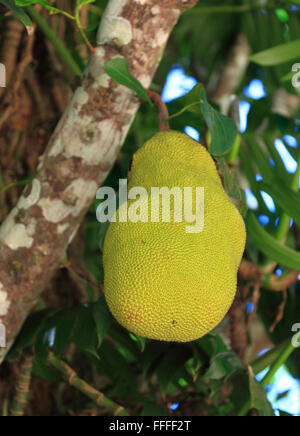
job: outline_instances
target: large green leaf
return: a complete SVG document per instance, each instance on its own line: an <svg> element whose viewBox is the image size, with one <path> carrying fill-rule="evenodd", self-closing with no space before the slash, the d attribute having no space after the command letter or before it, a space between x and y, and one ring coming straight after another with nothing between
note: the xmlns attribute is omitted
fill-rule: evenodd
<svg viewBox="0 0 300 436"><path fill-rule="evenodd" d="M236 374L233 379L233 391L231 397L233 401L238 412L238 416L246 416L252 410L256 410L260 416L274 416L274 412L268 400L265 392L263 388L250 373L249 370L245 370Z"/></svg>
<svg viewBox="0 0 300 436"><path fill-rule="evenodd" d="M261 143L257 142L257 138L250 136L252 137L247 138L247 145L249 148L251 152L251 156L254 160L262 177L266 180L269 180L273 178L273 171L269 163L269 154L265 152L262 147Z"/></svg>
<svg viewBox="0 0 300 436"><path fill-rule="evenodd" d="M58 12L59 10L51 5L47 0L15 0L16 5L18 6L25 7L35 4L39 4L43 6L51 12Z"/></svg>
<svg viewBox="0 0 300 436"><path fill-rule="evenodd" d="M274 180L270 184L263 182L258 183L259 188L264 191L271 195L275 201L288 215L294 219L298 226L300 226L300 196L299 192L295 192L287 186L283 184L278 183L278 182Z"/></svg>
<svg viewBox="0 0 300 436"><path fill-rule="evenodd" d="M134 77L132 75L129 70L129 63L127 59L120 57L116 57L105 63L105 72L113 79L119 84L123 85L135 91L140 98L147 101L148 103L152 104L152 103L145 89L139 81Z"/></svg>
<svg viewBox="0 0 300 436"><path fill-rule="evenodd" d="M274 412L271 406L271 405L267 399L264 390L261 385L257 382L255 378L253 378L249 373L249 382L250 400L250 404L249 410L254 409L258 411L260 416L274 416Z"/></svg>
<svg viewBox="0 0 300 436"><path fill-rule="evenodd" d="M145 404L145 405L140 413L140 416L168 416L168 412L166 409L159 405L151 403L150 403Z"/></svg>
<svg viewBox="0 0 300 436"><path fill-rule="evenodd" d="M258 221L256 217L253 213L250 213L248 219L248 224L247 228L250 236L255 243L258 248L267 256L278 263L285 267L290 268L296 271L300 271L300 253L288 247L281 245L275 238L265 231Z"/></svg>
<svg viewBox="0 0 300 436"><path fill-rule="evenodd" d="M44 380L46 380L52 382L58 383L62 381L62 377L58 371L47 363L47 362L39 360L40 359L34 359L32 373L33 371L33 374Z"/></svg>
<svg viewBox="0 0 300 436"><path fill-rule="evenodd" d="M16 4L17 3L12 0L0 0L0 4L1 3L17 16L23 23L26 27L32 26L32 22L28 15L25 13L24 9L23 9Z"/></svg>
<svg viewBox="0 0 300 436"><path fill-rule="evenodd" d="M291 61L299 58L300 46L300 39L288 43L282 44L267 50L262 51L253 55L250 60L261 65L266 66L272 66L277 65Z"/></svg>
<svg viewBox="0 0 300 436"><path fill-rule="evenodd" d="M93 316L93 305L83 305L76 308L77 313L76 320L76 324L72 334L72 340L77 347L81 350L85 352L89 353L98 359L98 354L99 338L95 323Z"/></svg>
<svg viewBox="0 0 300 436"><path fill-rule="evenodd" d="M242 363L237 356L233 351L229 351L218 354L214 357L208 370L203 377L204 380L221 380L227 381L235 372L244 368Z"/></svg>
<svg viewBox="0 0 300 436"><path fill-rule="evenodd" d="M254 361L251 364L254 374L258 374L264 370L269 367L277 360L283 349L285 349L290 339L288 339L272 349L266 353L260 356Z"/></svg>
<svg viewBox="0 0 300 436"><path fill-rule="evenodd" d="M182 114L187 111L197 114L204 117L206 123L210 130L211 137L211 141L209 149L210 153L216 156L220 156L225 154L233 147L238 131L235 122L231 119L223 115L217 111L208 103L204 87L202 84L197 84L191 91L179 100L183 108L178 113L171 116L171 119Z"/></svg>
<svg viewBox="0 0 300 436"><path fill-rule="evenodd" d="M63 308L50 315L45 320L41 329L40 329L35 342L35 349L37 358L45 362L51 349L57 356L62 356L70 342L77 315L77 308Z"/></svg>
<svg viewBox="0 0 300 436"><path fill-rule="evenodd" d="M93 316L96 327L97 334L98 338L98 348L99 348L103 341L104 337L108 332L112 324L113 320L112 316L109 310L107 305L103 294L101 294L99 300L94 304L93 309Z"/></svg>
<svg viewBox="0 0 300 436"><path fill-rule="evenodd" d="M52 319L52 324L55 328L55 334L54 341L52 349L53 353L57 356L62 356L64 353L71 339L72 333L75 323L76 317L75 319L76 313L74 308L68 308L62 310L56 315Z"/></svg>
<svg viewBox="0 0 300 436"><path fill-rule="evenodd" d="M25 322L20 333L15 341L13 346L10 351L7 358L9 360L14 360L22 355L24 349L28 348L34 344L39 333L43 329L48 317L56 311L55 309L43 309L45 310L38 311L29 316Z"/></svg>

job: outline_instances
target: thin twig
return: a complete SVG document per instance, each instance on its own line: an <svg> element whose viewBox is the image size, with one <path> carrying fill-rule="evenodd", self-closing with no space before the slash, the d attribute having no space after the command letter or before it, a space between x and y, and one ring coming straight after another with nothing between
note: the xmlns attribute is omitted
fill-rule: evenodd
<svg viewBox="0 0 300 436"><path fill-rule="evenodd" d="M103 394L78 377L77 373L66 363L58 358L52 353L50 353L48 359L50 364L56 368L60 372L64 378L69 384L77 389L93 401L99 406L104 406L107 408L112 410L115 416L128 416L128 414L123 407L108 398Z"/></svg>
<svg viewBox="0 0 300 436"><path fill-rule="evenodd" d="M74 59L65 45L56 35L48 24L33 6L28 6L27 9L29 13L33 19L37 24L41 30L54 46L61 59L64 64L68 66L75 76L81 76L82 70Z"/></svg>
<svg viewBox="0 0 300 436"><path fill-rule="evenodd" d="M247 327L248 329L253 320L257 312L258 305L261 295L260 291L261 287L260 281L259 280L256 284L255 282L252 298L253 307L252 312L249 317L247 323Z"/></svg>
<svg viewBox="0 0 300 436"><path fill-rule="evenodd" d="M80 12L82 8L82 6L78 6L76 9L75 14L75 21L81 35L85 43L89 49L92 55L94 55L96 51L95 49L90 42L86 35L82 26L81 20L80 17Z"/></svg>
<svg viewBox="0 0 300 436"><path fill-rule="evenodd" d="M90 42L87 37L84 31L84 30L81 26L79 27L78 28L80 33L88 48L92 55L94 55L96 51L95 49Z"/></svg>
<svg viewBox="0 0 300 436"><path fill-rule="evenodd" d="M279 323L280 323L283 318L286 305L288 296L287 289L286 289L284 290L283 291L283 300L278 309L278 311L274 322L272 326L271 326L269 330L272 334Z"/></svg>
<svg viewBox="0 0 300 436"><path fill-rule="evenodd" d="M3 125L13 113L15 113L18 108L18 104L19 96L18 94L24 78L24 74L27 67L32 61L32 53L35 37L35 24L33 30L28 37L27 44L25 49L25 53L20 63L19 64L18 69L12 90L12 103L9 105L0 118L0 130Z"/></svg>
<svg viewBox="0 0 300 436"><path fill-rule="evenodd" d="M31 379L32 370L33 362L33 354L25 356L20 368L20 374L17 383L16 387L16 391L12 406L11 412L11 416L23 416L24 414L28 399Z"/></svg>
<svg viewBox="0 0 300 436"><path fill-rule="evenodd" d="M70 263L65 263L63 266L67 269L72 271L77 275L83 280L84 280L92 286L96 288L96 289L100 289L103 293L104 289L103 285L97 283L88 278L83 272L72 264Z"/></svg>
<svg viewBox="0 0 300 436"><path fill-rule="evenodd" d="M300 272L292 271L288 272L287 274L280 277L275 274L261 274L260 270L259 270L258 266L246 260L243 260L240 266L239 271L240 277L246 280L257 282L260 274L261 276L261 286L269 290L274 291L282 291L296 283L300 274Z"/></svg>

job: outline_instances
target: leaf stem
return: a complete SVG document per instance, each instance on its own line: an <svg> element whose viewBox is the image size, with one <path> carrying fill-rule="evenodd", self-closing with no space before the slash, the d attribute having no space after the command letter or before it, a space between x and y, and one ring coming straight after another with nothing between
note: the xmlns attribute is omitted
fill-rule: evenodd
<svg viewBox="0 0 300 436"><path fill-rule="evenodd" d="M34 7L28 6L26 9L36 23L45 35L52 43L56 49L62 61L69 67L73 74L77 76L81 76L82 72L81 68L79 66L74 59L64 44L55 34L51 28Z"/></svg>
<svg viewBox="0 0 300 436"><path fill-rule="evenodd" d="M269 371L261 382L261 385L265 388L271 381L274 376L280 368L286 361L288 359L295 349L295 348L290 340L283 349L275 361L272 365Z"/></svg>
<svg viewBox="0 0 300 436"><path fill-rule="evenodd" d="M81 35L83 39L90 51L94 56L95 53L95 49L90 42L87 37L82 26L80 18L80 12L81 6L77 6L75 12L75 21Z"/></svg>

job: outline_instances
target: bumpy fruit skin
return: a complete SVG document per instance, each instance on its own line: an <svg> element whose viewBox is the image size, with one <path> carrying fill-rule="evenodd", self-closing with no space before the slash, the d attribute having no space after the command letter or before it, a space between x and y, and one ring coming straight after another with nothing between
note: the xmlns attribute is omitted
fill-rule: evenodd
<svg viewBox="0 0 300 436"><path fill-rule="evenodd" d="M205 187L204 227L202 233L186 233L186 222L179 223L151 222L125 223L111 222L105 240L103 257L105 278L105 295L110 310L119 323L130 331L140 336L157 340L183 342L195 340L205 335L220 323L228 311L233 301L236 291L238 269L244 249L246 236L244 221L224 190L213 159L205 148L184 134L172 131L157 134L135 153L129 177L128 189L137 186L145 187L150 196L151 187ZM128 207L133 203L129 200Z"/></svg>

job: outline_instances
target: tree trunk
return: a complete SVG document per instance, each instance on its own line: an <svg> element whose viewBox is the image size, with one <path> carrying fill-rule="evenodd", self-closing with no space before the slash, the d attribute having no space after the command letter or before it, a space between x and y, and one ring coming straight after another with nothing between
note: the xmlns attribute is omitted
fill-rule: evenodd
<svg viewBox="0 0 300 436"><path fill-rule="evenodd" d="M4 358L28 314L35 304L40 293L62 261L67 248L74 237L83 218L95 196L97 190L112 167L138 109L140 101L135 94L126 88L115 83L104 73L104 63L114 57L123 56L129 60L131 72L146 88L150 85L169 36L182 12L196 4L197 0L110 0L99 28L96 52L92 57L83 77L82 84L76 91L70 104L59 123L38 166L37 173L0 229L0 322L5 326L7 335L7 348L0 350L0 364Z"/></svg>

